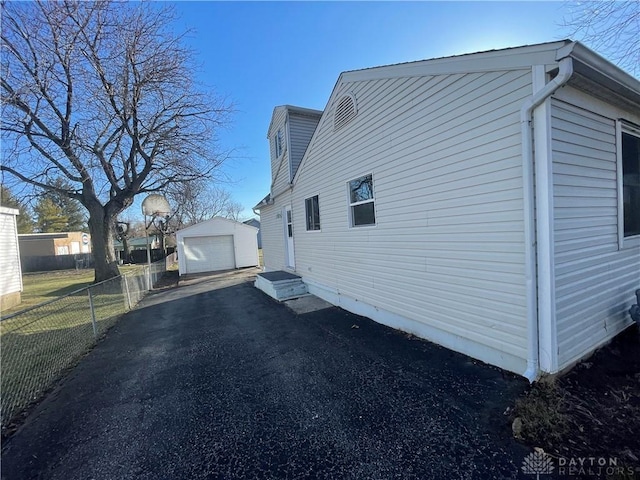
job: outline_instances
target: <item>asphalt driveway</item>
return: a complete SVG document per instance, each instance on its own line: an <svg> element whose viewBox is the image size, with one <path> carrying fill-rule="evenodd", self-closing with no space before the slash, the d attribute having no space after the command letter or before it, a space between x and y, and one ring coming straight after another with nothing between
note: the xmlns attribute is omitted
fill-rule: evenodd
<svg viewBox="0 0 640 480"><path fill-rule="evenodd" d="M527 385L524 380L333 307L299 316L254 288L245 273L240 272L152 294L124 318L35 411L3 448L2 479L155 479L284 478L386 479L391 478L517 478L527 450L511 440L504 410Z"/></svg>

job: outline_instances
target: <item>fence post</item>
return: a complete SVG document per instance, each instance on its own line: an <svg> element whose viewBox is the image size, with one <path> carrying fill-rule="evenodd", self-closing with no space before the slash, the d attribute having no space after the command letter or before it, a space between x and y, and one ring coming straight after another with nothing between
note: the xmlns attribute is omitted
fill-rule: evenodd
<svg viewBox="0 0 640 480"><path fill-rule="evenodd" d="M92 295L92 291L91 288L88 288L88 292L89 304L91 312L92 324L94 336L96 339L98 336L97 326L95 312Z"/></svg>
<svg viewBox="0 0 640 480"><path fill-rule="evenodd" d="M147 290L150 291L152 290L151 270L151 269L152 268L148 265L144 267L146 272L147 286Z"/></svg>
<svg viewBox="0 0 640 480"><path fill-rule="evenodd" d="M125 274L123 277L122 277L124 281L125 289L126 294L128 303L128 310L131 310L132 308L132 304L131 299L127 277Z"/></svg>

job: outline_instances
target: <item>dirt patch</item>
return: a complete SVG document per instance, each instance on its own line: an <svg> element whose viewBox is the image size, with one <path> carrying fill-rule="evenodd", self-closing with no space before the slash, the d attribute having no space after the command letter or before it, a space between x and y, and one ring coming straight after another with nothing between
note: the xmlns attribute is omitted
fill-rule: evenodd
<svg viewBox="0 0 640 480"><path fill-rule="evenodd" d="M164 274L159 280L154 287L155 290L162 289L178 287L179 275L178 270L167 270Z"/></svg>
<svg viewBox="0 0 640 480"><path fill-rule="evenodd" d="M532 447L539 447L553 456L568 458L592 457L617 458L619 462L636 470L636 475L640 477L640 334L635 324L586 360L577 365L567 374L551 380L543 380L533 385L516 403L510 413L515 437Z"/></svg>

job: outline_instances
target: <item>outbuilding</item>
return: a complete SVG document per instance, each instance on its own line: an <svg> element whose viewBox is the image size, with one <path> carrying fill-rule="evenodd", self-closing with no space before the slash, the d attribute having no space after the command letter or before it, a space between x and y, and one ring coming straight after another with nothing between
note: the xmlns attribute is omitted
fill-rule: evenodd
<svg viewBox="0 0 640 480"><path fill-rule="evenodd" d="M255 266L259 266L257 238L258 229L252 226L220 217L215 217L207 221L196 224L176 232L180 275L200 273Z"/></svg>
<svg viewBox="0 0 640 480"><path fill-rule="evenodd" d="M0 309L5 310L21 303L21 293L23 288L22 279L20 257L20 253L18 241L16 216L20 213L17 209L4 207L0 207Z"/></svg>

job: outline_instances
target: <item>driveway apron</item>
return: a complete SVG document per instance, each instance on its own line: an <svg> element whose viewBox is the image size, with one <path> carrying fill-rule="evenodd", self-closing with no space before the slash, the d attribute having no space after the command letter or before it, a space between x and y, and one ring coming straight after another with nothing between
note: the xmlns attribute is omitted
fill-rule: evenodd
<svg viewBox="0 0 640 480"><path fill-rule="evenodd" d="M239 272L155 293L124 317L32 413L27 421L2 449L2 479L173 479L294 478L377 479L400 478L451 479L518 478L527 449L513 441L504 411L525 388L525 381L460 355L334 307L299 315L253 288L250 275Z"/></svg>

